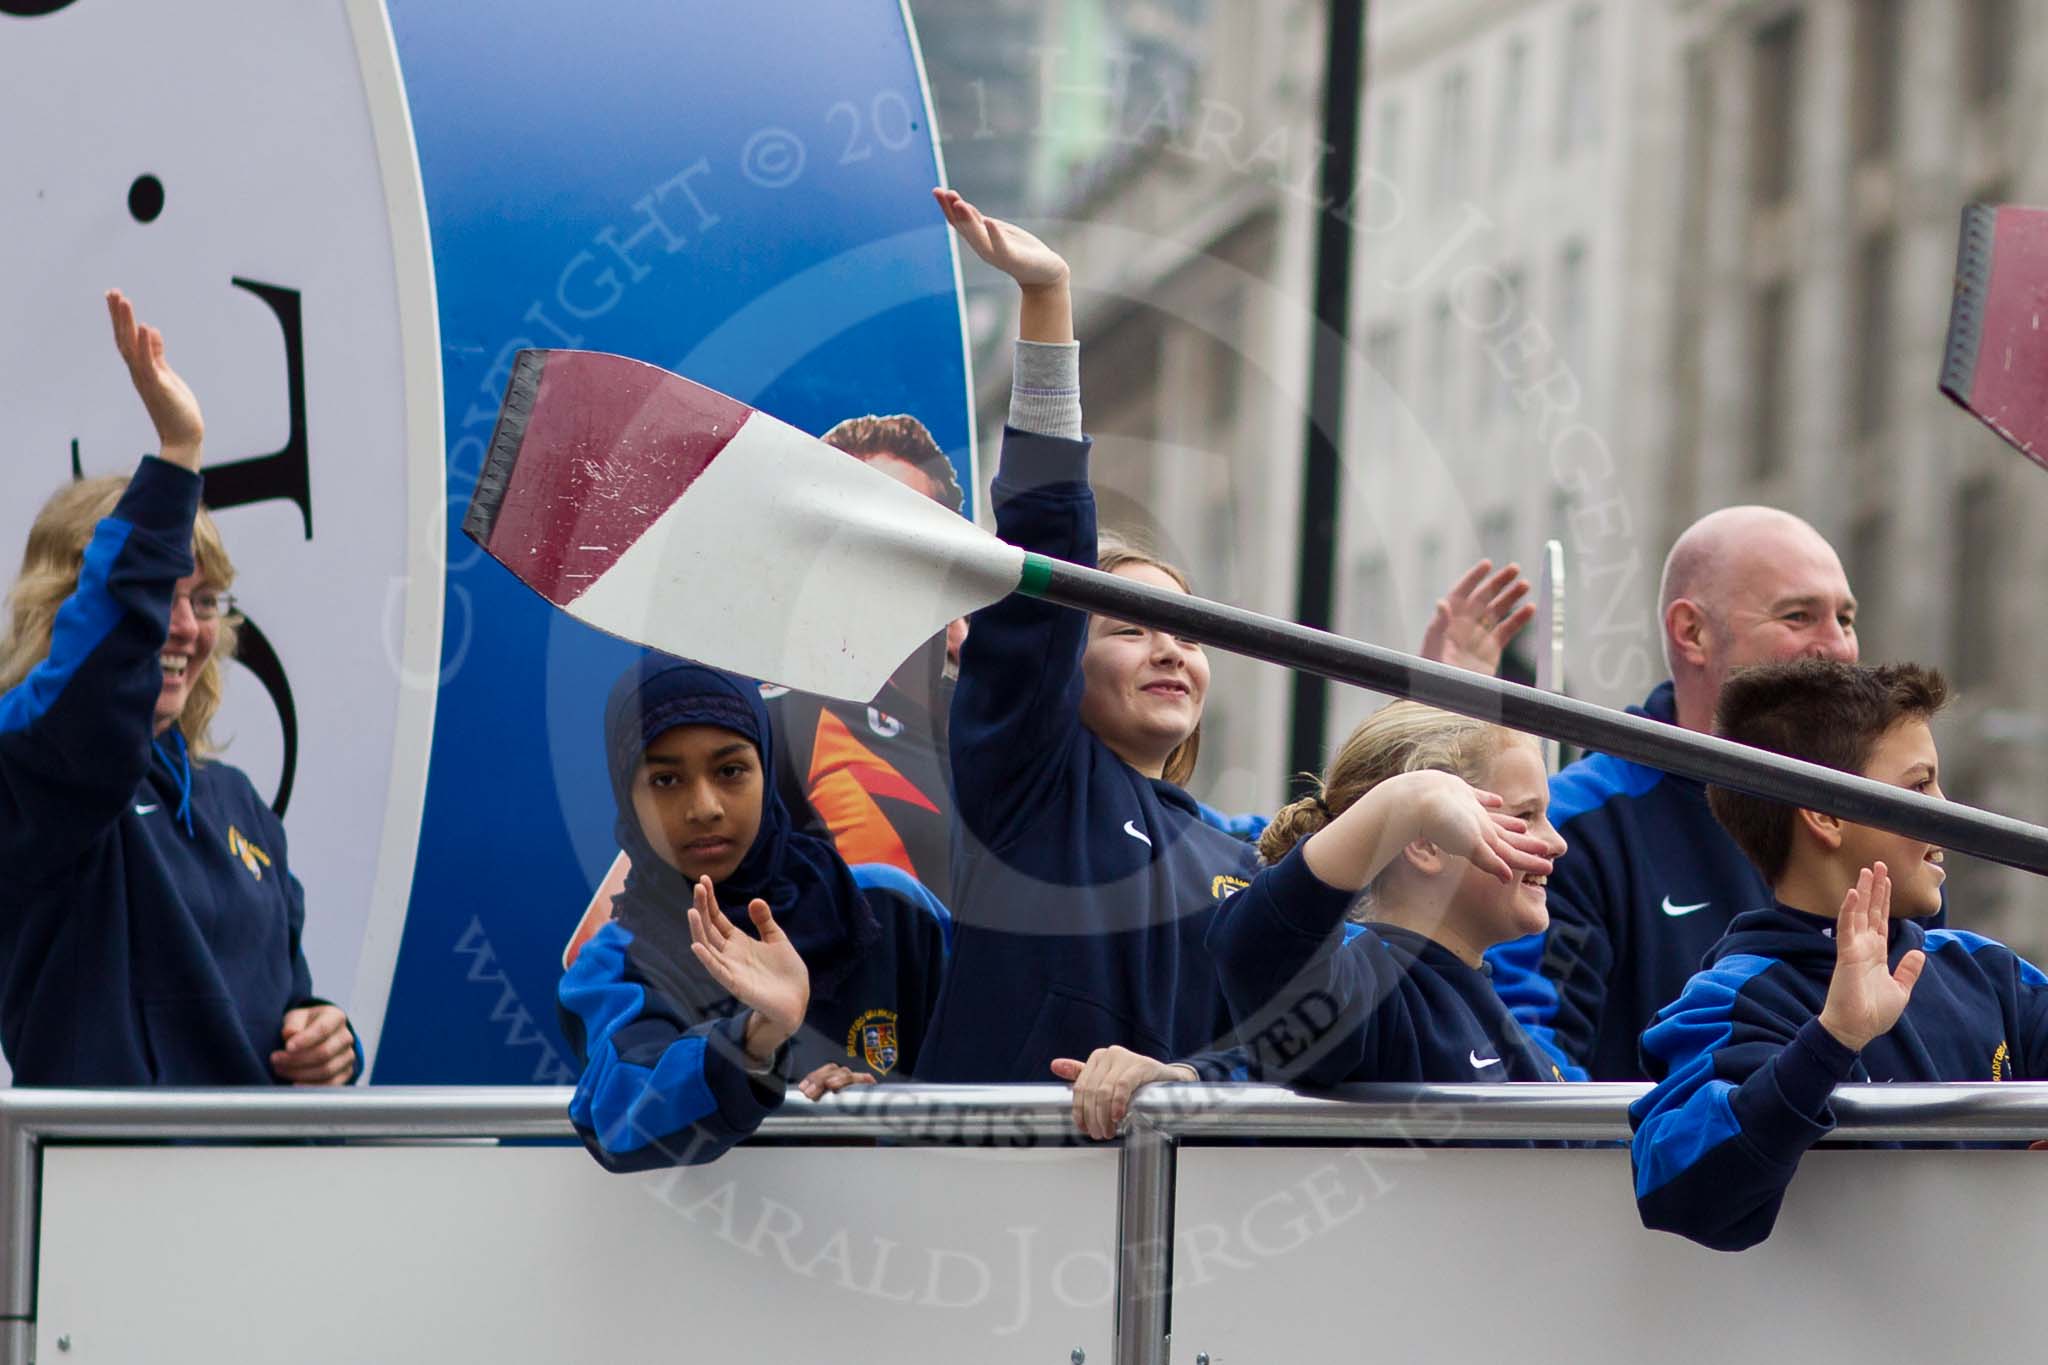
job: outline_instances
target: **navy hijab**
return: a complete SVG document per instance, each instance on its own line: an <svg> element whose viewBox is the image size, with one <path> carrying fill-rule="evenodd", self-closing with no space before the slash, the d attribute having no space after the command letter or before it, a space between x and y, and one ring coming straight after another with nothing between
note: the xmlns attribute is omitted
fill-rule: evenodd
<svg viewBox="0 0 2048 1365"><path fill-rule="evenodd" d="M736 870L713 890L728 919L752 933L746 905L763 898L811 971L813 997L826 997L879 936L879 927L843 859L828 840L795 828L775 785L774 733L757 685L726 671L653 653L626 670L612 687L605 713L606 752L617 813L616 837L632 863L624 891L614 899L613 917L637 937L662 944L665 956L693 974L702 972L689 948L687 913L693 899L693 883L658 854L643 833L632 801L632 783L647 748L659 734L678 726L700 724L722 727L753 743L759 754L763 777L763 806L758 833Z"/></svg>

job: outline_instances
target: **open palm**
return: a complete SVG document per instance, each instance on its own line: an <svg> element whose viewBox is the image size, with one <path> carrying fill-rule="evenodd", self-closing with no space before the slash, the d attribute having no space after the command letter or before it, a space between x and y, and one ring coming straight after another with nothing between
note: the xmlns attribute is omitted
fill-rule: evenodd
<svg viewBox="0 0 2048 1365"><path fill-rule="evenodd" d="M749 915L760 938L751 937L731 922L715 903L709 878L699 879L689 919L693 954L725 991L762 1017L772 1032L775 1046L797 1032L808 1004L809 982L807 967L773 917L766 902L757 898L749 904Z"/></svg>
<svg viewBox="0 0 2048 1365"><path fill-rule="evenodd" d="M1836 964L1820 1017L1823 1027L1846 1047L1859 1051L1875 1038L1889 1031L1902 1015L1926 960L1922 950L1906 953L1895 971L1888 966L1888 930L1890 883L1887 867L1880 861L1862 870L1857 885L1847 893L1836 924Z"/></svg>
<svg viewBox="0 0 2048 1365"><path fill-rule="evenodd" d="M1491 676L1497 672L1507 645L1535 615L1535 606L1523 600L1532 588L1516 563L1494 572L1491 560L1480 559L1438 601L1418 651L1420 657Z"/></svg>
<svg viewBox="0 0 2048 1365"><path fill-rule="evenodd" d="M934 188L933 195L953 229L983 261L1013 278L1022 287L1060 284L1069 277L1068 262L1036 236L1014 224L986 216L955 191Z"/></svg>
<svg viewBox="0 0 2048 1365"><path fill-rule="evenodd" d="M199 403L188 384L167 364L162 334L156 328L137 322L132 304L117 290L108 290L106 300L118 350L155 427L165 457L195 468L205 429ZM184 451L191 452L189 462L178 457Z"/></svg>

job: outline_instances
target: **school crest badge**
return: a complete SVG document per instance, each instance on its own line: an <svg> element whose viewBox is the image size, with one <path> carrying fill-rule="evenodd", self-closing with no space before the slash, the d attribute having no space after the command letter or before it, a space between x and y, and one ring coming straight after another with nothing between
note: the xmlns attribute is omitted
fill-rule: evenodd
<svg viewBox="0 0 2048 1365"><path fill-rule="evenodd" d="M272 861L265 851L251 842L232 825L228 829L228 843L231 854L238 858L257 881L263 881L263 869L272 865Z"/></svg>
<svg viewBox="0 0 2048 1365"><path fill-rule="evenodd" d="M856 1018L849 1032L846 1045L848 1055L862 1059L878 1076L887 1075L896 1066L899 1056L898 1015L892 1010L876 1009L865 1012Z"/></svg>

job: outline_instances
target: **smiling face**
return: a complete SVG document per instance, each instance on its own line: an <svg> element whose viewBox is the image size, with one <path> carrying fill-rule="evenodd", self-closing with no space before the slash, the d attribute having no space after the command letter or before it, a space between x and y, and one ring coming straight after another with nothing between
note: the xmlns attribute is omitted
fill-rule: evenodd
<svg viewBox="0 0 2048 1365"><path fill-rule="evenodd" d="M1102 616L1091 617L1082 662L1084 689L1079 713L1084 725L1118 756L1148 776L1161 777L1168 756L1194 732L1201 719L1209 678L1209 665L1201 646L1164 632ZM1115 575L1176 592L1186 591L1170 574L1150 564L1131 563L1114 570Z"/></svg>
<svg viewBox="0 0 2048 1365"><path fill-rule="evenodd" d="M1940 847L1869 826L1843 824L1836 859L1837 879L1852 885L1859 870L1880 859L1886 864L1892 883L1892 915L1920 918L1937 912L1941 906L1941 888L1946 876ZM1911 718L1892 726L1878 743L1861 774L1877 781L1945 800L1939 784L1939 760L1931 729L1925 719Z"/></svg>
<svg viewBox="0 0 2048 1365"><path fill-rule="evenodd" d="M155 732L161 734L179 719L202 670L217 647L220 619L199 620L194 612L191 599L196 594L203 597L218 591L202 572L196 572L177 582L166 642L160 654L163 681L154 712Z"/></svg>
<svg viewBox="0 0 2048 1365"><path fill-rule="evenodd" d="M762 817L764 778L759 751L744 736L714 725L684 725L662 732L648 747L632 781L632 802L644 837L663 859L690 880L707 875L717 884L734 873L754 842Z"/></svg>
<svg viewBox="0 0 2048 1365"><path fill-rule="evenodd" d="M1810 657L1856 663L1860 651L1855 622L1857 605L1838 556L1826 540L1803 524L1787 519L1759 524L1731 549L1710 591L1702 593L1700 605L1706 619L1702 642L1707 676L1716 693L1731 673L1746 666Z"/></svg>
<svg viewBox="0 0 2048 1365"><path fill-rule="evenodd" d="M1451 864L1460 874L1446 927L1453 927L1458 938L1475 956L1493 945L1543 931L1548 925L1546 877L1518 874L1513 884L1505 884L1463 859L1452 859ZM1565 852L1566 842L1548 822L1549 788L1540 750L1533 741L1519 737L1505 743L1475 785L1503 798L1503 812L1526 820L1529 834L1547 841L1546 855L1554 861Z"/></svg>

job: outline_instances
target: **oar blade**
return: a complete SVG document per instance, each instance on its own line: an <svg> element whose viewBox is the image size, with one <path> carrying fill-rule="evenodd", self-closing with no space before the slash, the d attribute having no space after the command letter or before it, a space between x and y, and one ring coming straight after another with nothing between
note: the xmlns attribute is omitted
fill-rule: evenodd
<svg viewBox="0 0 2048 1365"><path fill-rule="evenodd" d="M2048 213L2048 209L2007 205L1969 204L1963 211L1953 302L1940 387L1943 392L2037 464L2048 465Z"/></svg>
<svg viewBox="0 0 2048 1365"><path fill-rule="evenodd" d="M1017 585L1023 555L916 492L771 416L652 365L598 352L520 351L464 530L534 591L580 620L622 638L807 691L850 699L871 699L901 661L954 618L999 599Z"/></svg>

